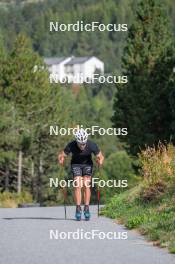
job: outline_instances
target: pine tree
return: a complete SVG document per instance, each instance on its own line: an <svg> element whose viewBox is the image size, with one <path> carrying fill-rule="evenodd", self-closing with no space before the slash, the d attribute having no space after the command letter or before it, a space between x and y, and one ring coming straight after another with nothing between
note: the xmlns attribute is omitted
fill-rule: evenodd
<svg viewBox="0 0 175 264"><path fill-rule="evenodd" d="M49 88L47 74L39 71L35 72L33 68L37 65L39 67L43 64L41 59L37 54L32 51L29 39L23 35L19 35L12 51L5 59L1 72L1 81L0 92L2 104L1 105L2 116L1 133L5 130L6 132L5 136L3 137L0 145L2 147L5 159L2 159L8 168L8 171L11 163L15 160L18 171L18 192L21 192L21 187L22 165L24 168L23 159L24 155L28 155L31 154L30 147L32 139L35 135L36 127L37 127L41 126L40 119L42 110L45 105L43 98L46 100ZM14 153L13 157L7 153ZM40 123L36 126L36 121Z"/></svg>
<svg viewBox="0 0 175 264"><path fill-rule="evenodd" d="M170 125L171 119L170 110L169 95L172 84L170 81L173 71L174 58L175 54L171 29L167 18L167 14L158 1L152 0L143 0L140 4L136 14L135 20L129 30L127 43L122 60L123 75L128 75L128 83L117 87L117 91L114 106L114 111L113 122L116 127L128 127L128 135L121 138L127 145L131 153L135 154L146 145L156 144L159 140L163 141L165 140L169 141L170 137Z"/></svg>

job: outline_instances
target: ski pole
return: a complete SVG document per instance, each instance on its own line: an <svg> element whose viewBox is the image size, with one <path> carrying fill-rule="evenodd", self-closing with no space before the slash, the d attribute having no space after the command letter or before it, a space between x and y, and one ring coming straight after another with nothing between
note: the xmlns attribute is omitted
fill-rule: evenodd
<svg viewBox="0 0 175 264"><path fill-rule="evenodd" d="M66 204L67 193L65 189L63 188L64 202L64 207L65 217L65 221L67 219L67 215Z"/></svg>
<svg viewBox="0 0 175 264"><path fill-rule="evenodd" d="M97 204L98 212L98 216L99 218L100 212L99 214L100 208L100 194L99 183L97 186ZM100 178L100 169L98 165L98 172Z"/></svg>
<svg viewBox="0 0 175 264"><path fill-rule="evenodd" d="M100 214L99 215L100 205L100 194L99 187L97 192L98 204L98 218Z"/></svg>
<svg viewBox="0 0 175 264"><path fill-rule="evenodd" d="M62 188L63 192L64 202L64 206L65 220L67 219L67 210L66 206L67 192L65 188L65 187ZM61 178L63 178L63 164L61 167Z"/></svg>

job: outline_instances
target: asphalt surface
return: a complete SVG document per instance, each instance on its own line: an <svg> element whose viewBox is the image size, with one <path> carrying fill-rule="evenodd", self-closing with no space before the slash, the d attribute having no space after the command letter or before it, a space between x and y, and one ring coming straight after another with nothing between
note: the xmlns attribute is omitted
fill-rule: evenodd
<svg viewBox="0 0 175 264"><path fill-rule="evenodd" d="M67 220L64 219L64 207L34 208L0 209L0 264L76 264L126 264L175 264L175 256L168 253L166 249L160 249L156 247L135 232L126 230L123 226L117 224L110 219L103 217L97 217L97 207L91 206L92 217L90 222L84 221L78 222L74 220L74 207L67 207ZM95 234L93 239L91 237Z"/></svg>

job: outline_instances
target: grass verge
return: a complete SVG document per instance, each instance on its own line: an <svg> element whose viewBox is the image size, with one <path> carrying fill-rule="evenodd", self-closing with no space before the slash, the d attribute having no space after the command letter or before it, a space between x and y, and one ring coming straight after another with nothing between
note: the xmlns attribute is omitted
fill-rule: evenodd
<svg viewBox="0 0 175 264"><path fill-rule="evenodd" d="M175 196L174 189L170 189L164 194L160 197L153 201L145 202L139 198L139 194L141 190L141 185L136 187L119 195L115 195L107 204L102 211L102 214L111 218L119 220L123 224L129 229L138 229L142 235L146 235L147 239L153 241L155 245L159 245L161 247L167 247L171 253L175 253Z"/></svg>
<svg viewBox="0 0 175 264"><path fill-rule="evenodd" d="M0 193L0 207L3 208L14 208L18 207L18 204L27 203L32 203L32 196L27 192L22 192L21 194L6 192L2 192L4 193Z"/></svg>

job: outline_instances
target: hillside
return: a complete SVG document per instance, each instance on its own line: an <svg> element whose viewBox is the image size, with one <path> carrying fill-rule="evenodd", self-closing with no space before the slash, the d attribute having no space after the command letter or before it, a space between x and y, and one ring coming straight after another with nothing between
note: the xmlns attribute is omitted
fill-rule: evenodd
<svg viewBox="0 0 175 264"><path fill-rule="evenodd" d="M127 0L119 1L109 0L108 2L96 0L95 1L89 0L82 1L78 0L68 1L69 0L62 1L52 0L48 1L30 0L22 1L20 3L27 3L19 8L19 5L8 5L9 9L0 8L0 31L3 36L6 48L10 50L17 35L21 31L26 33L32 40L34 50L39 52L40 56L68 56L72 55L81 56L88 56L95 55L105 62L107 72L117 71L120 70L121 56L127 34L123 33L105 32L65 32L49 33L49 22L58 20L63 23L74 23L82 20L88 23L94 21L99 21L104 24L113 23L126 23L130 25L133 19L135 7L139 1L132 0L132 1ZM175 3L171 0L163 0L166 4L167 9L174 22L175 16ZM9 1L9 3L15 3L20 1ZM2 1L1 0L2 5L5 2L7 7L7 1ZM172 26L175 25L173 21Z"/></svg>
<svg viewBox="0 0 175 264"><path fill-rule="evenodd" d="M174 191L175 183L175 172L174 159L175 147L171 144L166 148L164 148L164 152L161 152L161 149L156 150L153 148L148 148L145 152L143 151L139 159L141 166L142 164L141 171L143 177L139 184L133 188L121 194L116 194L107 204L103 211L103 214L114 219L123 224L129 229L137 229L150 240L155 242L153 243L161 247L168 247L171 253L175 253L175 195Z"/></svg>

